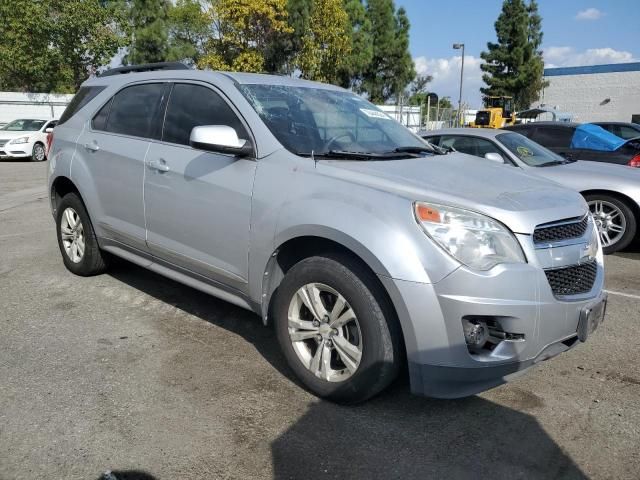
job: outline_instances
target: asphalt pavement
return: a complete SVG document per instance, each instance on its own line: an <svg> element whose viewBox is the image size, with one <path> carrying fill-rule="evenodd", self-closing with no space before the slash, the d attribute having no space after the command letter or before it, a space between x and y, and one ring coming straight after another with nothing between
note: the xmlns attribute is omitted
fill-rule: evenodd
<svg viewBox="0 0 640 480"><path fill-rule="evenodd" d="M406 379L364 405L346 408L316 399L297 384L279 352L274 333L253 314L125 262L118 262L107 274L90 278L75 277L62 266L45 189L46 163L0 162L0 479L296 479L485 478L508 479L639 479L640 463L640 253L631 251L607 257L607 288L611 293L606 321L586 344L541 365L508 384L464 400L436 400L410 396Z"/></svg>

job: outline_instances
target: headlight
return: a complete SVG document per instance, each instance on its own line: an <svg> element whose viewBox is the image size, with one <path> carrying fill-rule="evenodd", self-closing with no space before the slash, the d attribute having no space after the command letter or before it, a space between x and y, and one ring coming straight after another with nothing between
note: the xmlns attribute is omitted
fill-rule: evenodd
<svg viewBox="0 0 640 480"><path fill-rule="evenodd" d="M518 241L514 236L505 226L489 217L470 211L448 206L415 202L414 207L414 212L416 219L429 237L461 263L478 270L488 270L497 265L505 263L525 263L526 259Z"/></svg>
<svg viewBox="0 0 640 480"><path fill-rule="evenodd" d="M13 144L23 144L28 142L30 137L26 136L25 137L21 137L13 139L10 143Z"/></svg>

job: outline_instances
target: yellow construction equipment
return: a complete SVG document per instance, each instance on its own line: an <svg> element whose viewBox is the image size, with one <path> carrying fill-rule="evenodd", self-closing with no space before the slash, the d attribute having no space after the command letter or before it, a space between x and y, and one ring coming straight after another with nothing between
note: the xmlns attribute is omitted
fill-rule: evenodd
<svg viewBox="0 0 640 480"><path fill-rule="evenodd" d="M516 122L516 117L513 105L513 98L509 96L491 96L485 98L485 109L477 111L475 121L469 126L477 128L493 128L497 129L508 125L512 125Z"/></svg>

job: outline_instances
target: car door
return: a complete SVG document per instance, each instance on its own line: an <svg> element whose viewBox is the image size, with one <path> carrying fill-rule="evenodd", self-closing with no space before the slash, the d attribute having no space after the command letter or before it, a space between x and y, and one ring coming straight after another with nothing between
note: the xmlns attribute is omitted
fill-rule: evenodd
<svg viewBox="0 0 640 480"><path fill-rule="evenodd" d="M194 126L224 125L233 127L241 139L249 139L249 132L232 107L219 92L206 84L192 83L175 83L168 99L161 142L152 142L147 158L144 201L146 210L147 238L148 246L153 255L163 260L241 291L247 290L251 199L256 163L254 159L196 149L189 145L189 136Z"/></svg>
<svg viewBox="0 0 640 480"><path fill-rule="evenodd" d="M85 129L78 141L77 155L81 155L93 184L98 201L94 205L94 211L90 212L102 235L107 238L138 250L146 251L143 193L144 175L145 171L144 162L151 138L159 136L158 117L165 84L161 83L143 83L125 87L115 94L94 116L89 127Z"/></svg>

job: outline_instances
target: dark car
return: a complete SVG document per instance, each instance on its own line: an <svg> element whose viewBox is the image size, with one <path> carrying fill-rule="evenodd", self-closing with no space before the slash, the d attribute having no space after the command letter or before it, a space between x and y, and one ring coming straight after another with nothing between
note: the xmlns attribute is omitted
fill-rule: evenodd
<svg viewBox="0 0 640 480"><path fill-rule="evenodd" d="M612 134L599 126L591 124L583 124L564 122L534 122L506 127L503 129L517 132L544 146L554 152L568 159L595 161L640 167L640 139L625 140Z"/></svg>
<svg viewBox="0 0 640 480"><path fill-rule="evenodd" d="M594 122L594 124L599 126L603 128L613 134L623 139L628 140L640 138L640 124L627 122Z"/></svg>

